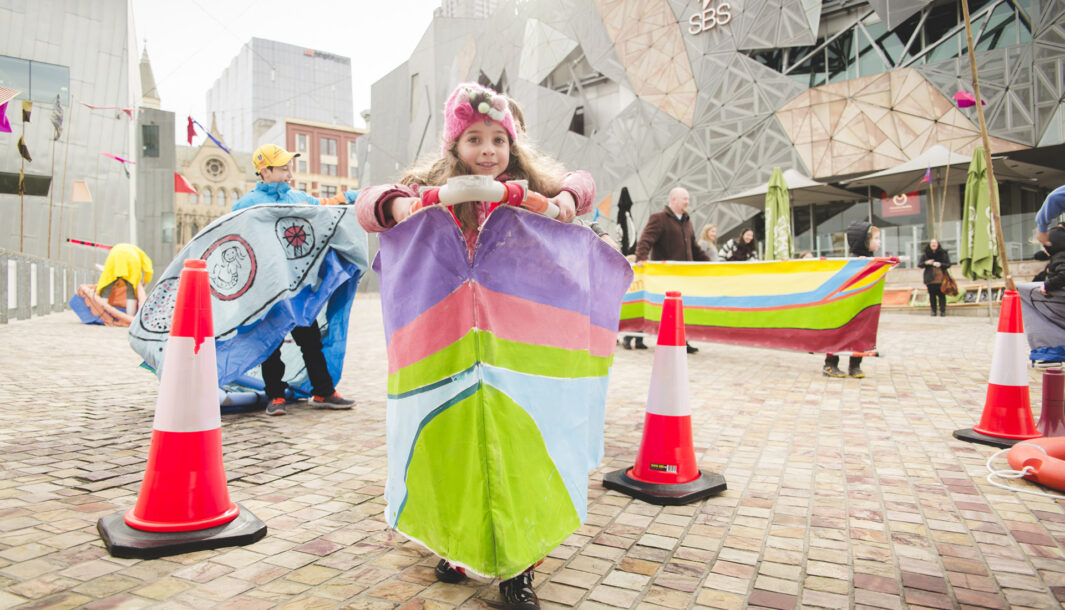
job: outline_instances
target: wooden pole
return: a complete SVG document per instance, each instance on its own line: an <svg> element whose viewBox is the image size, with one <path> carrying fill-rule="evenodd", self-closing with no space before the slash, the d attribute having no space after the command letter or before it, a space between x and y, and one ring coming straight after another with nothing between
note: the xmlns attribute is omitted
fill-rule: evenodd
<svg viewBox="0 0 1065 610"><path fill-rule="evenodd" d="M53 200L54 196L55 181L54 177L55 171L55 141L53 139L51 149L51 184L49 190L49 209L48 220L47 243L47 257L50 261L51 232L52 226Z"/></svg>
<svg viewBox="0 0 1065 610"><path fill-rule="evenodd" d="M968 53L971 70L974 91L975 103L977 109L982 138L989 188L992 213L998 251L1004 275L1006 288L1011 291L1016 290L1007 260L1004 239L1001 222L1000 211L996 185L991 159L991 148L982 105L982 99L980 93L969 9L967 0L961 0L966 33Z"/></svg>
<svg viewBox="0 0 1065 610"><path fill-rule="evenodd" d="M61 252L63 241L64 211L65 197L66 193L65 189L67 177L67 164L69 156L69 147L73 122L74 108L74 97L71 93L69 97L70 102L69 106L69 118L67 126L67 137L64 149L64 159L61 197L60 216L57 257L62 260ZM67 265L69 269L70 261L70 253L71 247L67 246L68 254ZM71 221L73 218L73 209L71 215Z"/></svg>

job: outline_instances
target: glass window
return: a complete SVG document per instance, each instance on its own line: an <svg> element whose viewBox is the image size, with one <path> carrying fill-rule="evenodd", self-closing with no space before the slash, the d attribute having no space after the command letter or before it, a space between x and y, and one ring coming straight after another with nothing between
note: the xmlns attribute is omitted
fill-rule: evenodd
<svg viewBox="0 0 1065 610"><path fill-rule="evenodd" d="M296 173L308 173L307 161L301 159L297 159L296 168Z"/></svg>
<svg viewBox="0 0 1065 610"><path fill-rule="evenodd" d="M160 217L161 223L161 241L164 243L174 243L175 223L175 217L173 212L163 212Z"/></svg>
<svg viewBox="0 0 1065 610"><path fill-rule="evenodd" d="M30 86L30 61L7 56L0 55L0 86L16 89L23 92L18 99L28 99Z"/></svg>
<svg viewBox="0 0 1065 610"><path fill-rule="evenodd" d="M212 192L210 188L205 187L202 191L202 200L204 204L208 206L212 204Z"/></svg>
<svg viewBox="0 0 1065 610"><path fill-rule="evenodd" d="M337 193L337 187L334 185L323 185L321 188L321 195L326 198L335 196Z"/></svg>
<svg viewBox="0 0 1065 610"><path fill-rule="evenodd" d="M30 67L31 92L33 101L54 103L57 93L65 107L69 104L69 67L44 63L32 61Z"/></svg>
<svg viewBox="0 0 1065 610"><path fill-rule="evenodd" d="M233 201L235 202L240 199L241 195L240 191L236 189L235 188L232 192Z"/></svg>
<svg viewBox="0 0 1065 610"><path fill-rule="evenodd" d="M307 152L308 138L307 134L297 134L297 152L305 153Z"/></svg>
<svg viewBox="0 0 1065 610"><path fill-rule="evenodd" d="M337 164L322 164L322 175L337 176Z"/></svg>
<svg viewBox="0 0 1065 610"><path fill-rule="evenodd" d="M142 156L148 158L159 158L159 129L158 125L147 125L142 125Z"/></svg>
<svg viewBox="0 0 1065 610"><path fill-rule="evenodd" d="M324 137L320 139L320 155L337 156L337 140L333 138L326 138Z"/></svg>
<svg viewBox="0 0 1065 610"><path fill-rule="evenodd" d="M307 184L304 182L301 182L297 183L297 188L298 190L306 192L307 188Z"/></svg>
<svg viewBox="0 0 1065 610"><path fill-rule="evenodd" d="M348 153L349 165L355 166L356 162L355 160L357 156L357 145L355 140L350 140L352 141L348 141Z"/></svg>
<svg viewBox="0 0 1065 610"><path fill-rule="evenodd" d="M190 204L197 204L199 199L198 194L201 190L201 188L193 184L193 188L196 192L188 194Z"/></svg>
<svg viewBox="0 0 1065 610"><path fill-rule="evenodd" d="M221 188L218 193L218 204L224 207L227 203L226 192Z"/></svg>

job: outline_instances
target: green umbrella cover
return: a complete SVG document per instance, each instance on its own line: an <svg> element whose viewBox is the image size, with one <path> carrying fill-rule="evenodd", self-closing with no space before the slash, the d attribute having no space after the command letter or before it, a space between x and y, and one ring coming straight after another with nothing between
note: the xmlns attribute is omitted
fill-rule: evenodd
<svg viewBox="0 0 1065 610"><path fill-rule="evenodd" d="M964 195L962 229L960 249L960 263L964 276L970 279L987 279L1001 277L1002 269L998 256L996 239L990 203L990 190L986 164L982 147L974 148L972 161L969 166ZM996 195L999 191L995 183Z"/></svg>
<svg viewBox="0 0 1065 610"><path fill-rule="evenodd" d="M792 243L792 234L790 222L790 208L788 188L780 168L776 166L770 178L766 195L765 214L765 256L767 260L783 260L791 257Z"/></svg>

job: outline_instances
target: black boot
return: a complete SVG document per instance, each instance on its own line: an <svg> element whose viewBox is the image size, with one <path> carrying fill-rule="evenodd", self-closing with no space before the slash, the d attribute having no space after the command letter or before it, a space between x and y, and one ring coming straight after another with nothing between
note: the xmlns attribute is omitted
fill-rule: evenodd
<svg viewBox="0 0 1065 610"><path fill-rule="evenodd" d="M623 337L623 342L622 344L624 349L628 350L632 350L632 341L633 337L631 335L627 335Z"/></svg>
<svg viewBox="0 0 1065 610"><path fill-rule="evenodd" d="M499 583L500 592L503 599L503 608L517 610L536 610L540 608L537 597L532 587L533 574L530 570L517 576Z"/></svg>
<svg viewBox="0 0 1065 610"><path fill-rule="evenodd" d="M441 559L436 566L434 571L436 579L441 582L453 584L466 579L464 571L460 568L456 569L445 559Z"/></svg>
<svg viewBox="0 0 1065 610"><path fill-rule="evenodd" d="M686 353L689 354L693 354L699 352L698 348L697 348L686 342Z"/></svg>
<svg viewBox="0 0 1065 610"><path fill-rule="evenodd" d="M641 350L649 348L644 342L642 336L635 337L635 342L634 347Z"/></svg>

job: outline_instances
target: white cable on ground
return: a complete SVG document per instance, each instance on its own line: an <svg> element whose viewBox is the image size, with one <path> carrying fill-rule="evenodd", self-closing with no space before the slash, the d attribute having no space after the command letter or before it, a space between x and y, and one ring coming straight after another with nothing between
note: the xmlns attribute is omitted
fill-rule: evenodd
<svg viewBox="0 0 1065 610"><path fill-rule="evenodd" d="M989 472L987 476L987 481L994 486L1011 491L1030 494L1055 499L1060 499L1065 500L1065 496L1055 495L1036 490L1030 490L1017 488L996 482L993 477L997 476L1006 479L1016 479L1024 477L1034 471L1032 467L1026 466L1020 471L1016 471L1011 469L999 470L993 469L991 465L992 461L1001 455L1008 452L1011 448L1007 448L997 452L988 458L986 465ZM1018 443L1036 447L1045 453L1047 452L1043 447L1030 443Z"/></svg>

